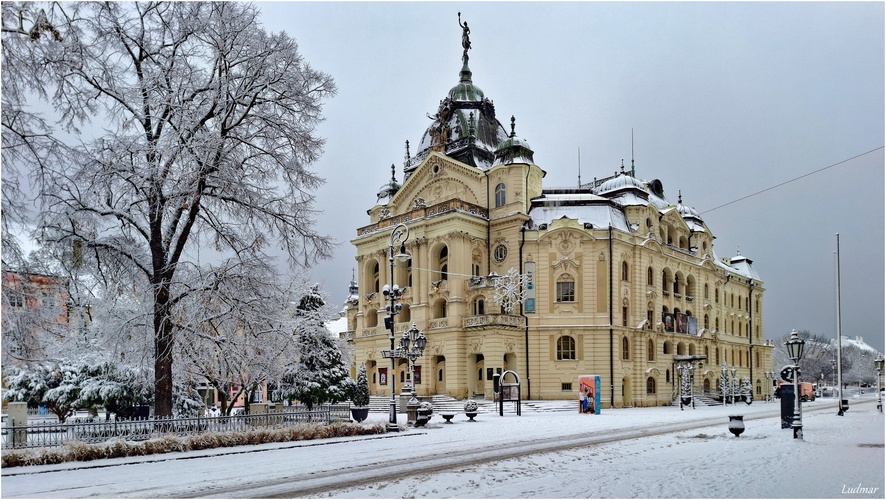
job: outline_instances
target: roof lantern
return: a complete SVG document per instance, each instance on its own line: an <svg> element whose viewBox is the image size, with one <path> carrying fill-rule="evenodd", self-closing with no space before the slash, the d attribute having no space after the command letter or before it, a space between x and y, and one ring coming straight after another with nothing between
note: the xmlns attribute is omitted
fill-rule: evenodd
<svg viewBox="0 0 886 500"><path fill-rule="evenodd" d="M472 82L472 73L468 65L469 59L468 52L471 47L469 23L462 21L459 12L459 25L462 29L463 65L459 75L459 81L440 102L436 113L427 115L432 122L423 135L416 155L406 160L404 174L406 179L431 152L438 152L463 163L483 169L491 168L494 163L497 146L508 137L504 127L496 118L493 102Z"/></svg>

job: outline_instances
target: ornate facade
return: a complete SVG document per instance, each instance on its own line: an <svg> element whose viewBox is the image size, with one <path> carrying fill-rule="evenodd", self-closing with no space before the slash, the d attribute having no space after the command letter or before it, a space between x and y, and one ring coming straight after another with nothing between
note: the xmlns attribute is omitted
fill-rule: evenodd
<svg viewBox="0 0 886 500"><path fill-rule="evenodd" d="M763 284L748 258L719 259L713 249L714 236L694 208L668 201L661 181L639 179L633 166L613 176L572 188L544 188L544 171L533 161L533 150L516 135L513 116L508 130L496 119L494 105L473 82L467 53L471 43L464 43L463 65L458 82L441 104L414 157L407 151L402 186L394 177L378 192L378 203L368 211L370 223L356 231L358 297L348 303L348 322L357 364L366 363L373 395L390 395L389 377L394 377L397 392L410 379L406 359L399 359L395 371L380 352L390 347L384 286L393 282L405 290L394 323L397 338L414 323L427 336L427 347L416 363L416 387L419 395L446 394L459 398L493 394L493 374L513 369L521 378L524 399L577 399L579 375L600 375L603 407L669 405L679 393L678 365L692 363L694 391L719 392L721 366L735 367L739 378L749 377L756 398L767 395L765 372L771 372L771 345L763 340ZM503 307L495 283L513 269L527 281L516 308ZM404 246L411 259L395 266L391 277L389 245L396 225L405 224L410 232Z"/></svg>

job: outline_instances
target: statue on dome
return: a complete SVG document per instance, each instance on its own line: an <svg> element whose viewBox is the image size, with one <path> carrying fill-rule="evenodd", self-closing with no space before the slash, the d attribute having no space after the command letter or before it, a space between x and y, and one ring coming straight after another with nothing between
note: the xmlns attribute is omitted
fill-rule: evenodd
<svg viewBox="0 0 886 500"><path fill-rule="evenodd" d="M467 64L468 56L468 51L471 47L471 43L469 38L470 32L467 22L462 22L460 16L460 12L458 12L458 18L459 26L463 29L462 42L463 50L464 48L463 59L464 63Z"/></svg>

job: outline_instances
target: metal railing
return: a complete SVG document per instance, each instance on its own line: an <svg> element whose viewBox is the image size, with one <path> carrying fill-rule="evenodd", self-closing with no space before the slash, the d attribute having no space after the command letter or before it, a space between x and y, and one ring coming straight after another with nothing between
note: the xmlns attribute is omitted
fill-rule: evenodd
<svg viewBox="0 0 886 500"><path fill-rule="evenodd" d="M322 405L309 411L302 405L284 407L282 412L211 417L158 418L135 420L115 420L111 421L30 423L22 426L5 425L2 429L2 449L61 447L70 441L94 444L115 440L142 441L166 435L188 436L207 433L234 432L291 427L303 423L329 423L339 420L350 420L350 404Z"/></svg>

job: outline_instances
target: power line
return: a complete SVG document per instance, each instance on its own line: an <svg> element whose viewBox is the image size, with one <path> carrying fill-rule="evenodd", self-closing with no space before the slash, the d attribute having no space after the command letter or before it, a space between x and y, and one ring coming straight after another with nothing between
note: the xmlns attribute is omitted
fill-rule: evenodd
<svg viewBox="0 0 886 500"><path fill-rule="evenodd" d="M713 211L763 193L785 185L798 180L837 166L850 161L869 154L884 148L884 146L881 146L868 151L830 165L778 184L740 198L701 212L699 213L708 213Z"/></svg>

